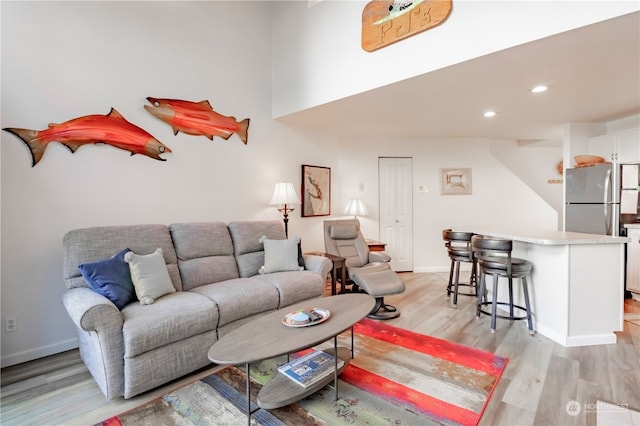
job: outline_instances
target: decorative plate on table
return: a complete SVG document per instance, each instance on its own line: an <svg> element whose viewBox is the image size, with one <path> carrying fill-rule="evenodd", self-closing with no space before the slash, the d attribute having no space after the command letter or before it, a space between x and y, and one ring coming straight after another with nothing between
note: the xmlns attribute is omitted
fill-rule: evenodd
<svg viewBox="0 0 640 426"><path fill-rule="evenodd" d="M330 314L329 310L321 308L314 307L294 311L287 314L283 317L282 322L285 325L291 327L305 327L319 324L325 321L329 318Z"/></svg>

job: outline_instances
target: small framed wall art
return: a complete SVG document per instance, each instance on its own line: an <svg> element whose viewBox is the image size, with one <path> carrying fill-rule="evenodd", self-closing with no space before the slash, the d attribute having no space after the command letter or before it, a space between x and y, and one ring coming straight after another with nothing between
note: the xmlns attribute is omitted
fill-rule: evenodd
<svg viewBox="0 0 640 426"><path fill-rule="evenodd" d="M441 168L441 195L468 195L472 194L472 168Z"/></svg>
<svg viewBox="0 0 640 426"><path fill-rule="evenodd" d="M330 168L326 167L307 165L302 165L302 217L323 216L330 215L331 183L331 172Z"/></svg>

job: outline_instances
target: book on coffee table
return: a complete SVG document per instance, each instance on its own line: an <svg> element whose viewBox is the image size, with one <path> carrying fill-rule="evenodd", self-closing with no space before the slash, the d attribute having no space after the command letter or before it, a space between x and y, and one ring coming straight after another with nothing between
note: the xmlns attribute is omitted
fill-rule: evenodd
<svg viewBox="0 0 640 426"><path fill-rule="evenodd" d="M294 381L304 387L308 387L334 372L335 360L332 355L322 351L315 350L299 358L293 360L279 367L278 371L283 374L288 378ZM344 361L339 359L338 362L338 369L344 365Z"/></svg>

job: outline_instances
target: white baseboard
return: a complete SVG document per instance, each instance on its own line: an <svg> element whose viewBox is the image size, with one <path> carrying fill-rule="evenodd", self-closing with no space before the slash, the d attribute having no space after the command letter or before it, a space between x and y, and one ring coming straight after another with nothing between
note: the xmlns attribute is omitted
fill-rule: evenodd
<svg viewBox="0 0 640 426"><path fill-rule="evenodd" d="M0 362L0 366L2 368L22 363L73 349L78 348L78 338L68 339L68 340L51 345L41 347L30 350L2 356Z"/></svg>
<svg viewBox="0 0 640 426"><path fill-rule="evenodd" d="M617 340L616 334L612 332L612 333L593 335L571 336L564 336L549 328L539 324L535 324L535 330L542 335L559 344L566 347L574 347L598 345L611 344L616 344Z"/></svg>
<svg viewBox="0 0 640 426"><path fill-rule="evenodd" d="M565 347L593 346L591 345L617 344L617 337L615 333L611 333L609 334L593 335L575 336L571 336L567 337Z"/></svg>

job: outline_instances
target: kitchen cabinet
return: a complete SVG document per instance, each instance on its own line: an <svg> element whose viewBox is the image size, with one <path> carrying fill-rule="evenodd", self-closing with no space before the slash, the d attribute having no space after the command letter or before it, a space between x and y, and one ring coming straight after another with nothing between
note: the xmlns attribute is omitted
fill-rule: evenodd
<svg viewBox="0 0 640 426"><path fill-rule="evenodd" d="M589 138L587 145L588 154L602 156L605 160L617 163L628 163L640 161L640 128L626 131L610 134Z"/></svg>
<svg viewBox="0 0 640 426"><path fill-rule="evenodd" d="M627 236L632 240L627 243L626 288L631 292L634 299L640 300L640 224L628 224L624 226L627 228Z"/></svg>

